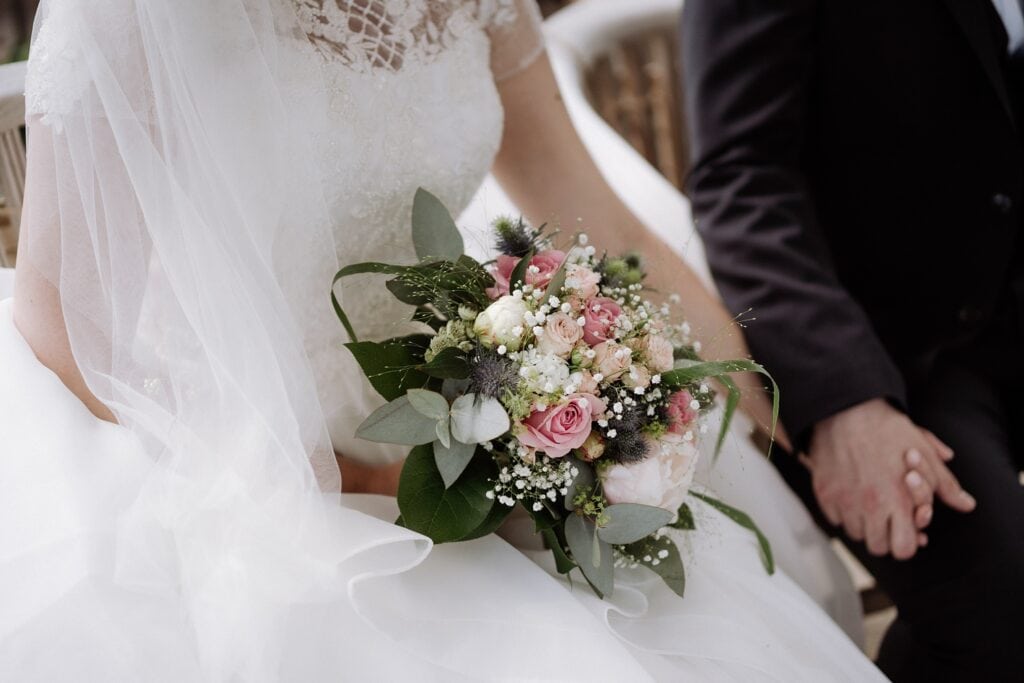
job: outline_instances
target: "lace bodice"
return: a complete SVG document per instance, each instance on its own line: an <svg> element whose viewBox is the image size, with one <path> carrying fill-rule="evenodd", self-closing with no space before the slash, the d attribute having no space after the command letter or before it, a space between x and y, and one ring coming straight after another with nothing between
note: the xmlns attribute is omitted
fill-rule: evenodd
<svg viewBox="0 0 1024 683"><path fill-rule="evenodd" d="M311 57L326 71L330 86L330 112L325 129L318 131L320 160L328 189L341 265L362 261L415 262L409 229L412 198L418 186L428 188L456 212L466 206L489 169L500 142L503 116L494 82L519 70L541 50L536 9L530 0L298 0ZM405 455L402 450L353 439L356 426L381 402L345 351L338 352L346 338L331 311L322 308L313 324L319 340L313 344L312 354L333 443L340 452L369 461L391 460ZM362 338L381 339L405 332L410 310L396 303L378 279L371 288L349 281L341 292L344 304Z"/></svg>

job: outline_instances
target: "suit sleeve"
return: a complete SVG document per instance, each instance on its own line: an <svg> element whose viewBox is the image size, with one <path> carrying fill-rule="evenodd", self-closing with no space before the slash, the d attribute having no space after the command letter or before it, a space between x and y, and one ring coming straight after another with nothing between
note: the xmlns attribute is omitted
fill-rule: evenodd
<svg viewBox="0 0 1024 683"><path fill-rule="evenodd" d="M686 0L682 26L683 74L694 164L689 183L695 218L720 292L732 311L750 320L746 331L754 356L772 372L781 386L782 417L791 433L806 438L815 423L859 402L880 397L905 405L904 381L864 312L839 282L814 209L814 200L801 164L809 85L814 66L814 22L817 0Z"/></svg>

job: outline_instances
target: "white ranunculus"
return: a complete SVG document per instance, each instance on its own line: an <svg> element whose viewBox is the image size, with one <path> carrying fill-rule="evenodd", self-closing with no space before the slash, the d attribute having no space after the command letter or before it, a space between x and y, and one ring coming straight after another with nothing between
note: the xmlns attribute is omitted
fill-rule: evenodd
<svg viewBox="0 0 1024 683"><path fill-rule="evenodd" d="M494 302L476 317L474 324L474 330L483 345L492 348L504 345L508 351L515 351L519 349L522 342L524 327L524 316L528 310L523 300L506 294Z"/></svg>
<svg viewBox="0 0 1024 683"><path fill-rule="evenodd" d="M684 502L695 473L699 452L693 443L685 440L679 435L669 433L656 440L649 440L649 454L642 462L627 464L617 464L602 470L601 477L606 499L612 504L631 503L659 507L676 513Z"/></svg>

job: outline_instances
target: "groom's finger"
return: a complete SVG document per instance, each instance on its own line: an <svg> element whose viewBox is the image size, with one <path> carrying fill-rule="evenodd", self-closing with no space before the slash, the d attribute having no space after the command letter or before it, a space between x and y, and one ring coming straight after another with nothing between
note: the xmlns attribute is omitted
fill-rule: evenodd
<svg viewBox="0 0 1024 683"><path fill-rule="evenodd" d="M938 477L936 492L940 499L953 509L965 513L973 511L976 506L976 500L961 487L958 481L944 463L938 462L932 464Z"/></svg>
<svg viewBox="0 0 1024 683"><path fill-rule="evenodd" d="M859 542L864 540L865 536L865 527L863 517L854 514L844 520L844 528L848 537L852 540Z"/></svg>
<svg viewBox="0 0 1024 683"><path fill-rule="evenodd" d="M904 483L908 493L915 508L927 505L930 506L933 501L933 489L927 482L919 471L915 469L912 469L904 475Z"/></svg>
<svg viewBox="0 0 1024 683"><path fill-rule="evenodd" d="M938 452L941 459L946 462L950 461L954 456L954 451L930 431L926 429L920 429L925 437Z"/></svg>
<svg viewBox="0 0 1024 683"><path fill-rule="evenodd" d="M914 525L909 500L905 499L899 510L895 512L889 521L891 540L891 551L894 558L898 560L909 560L916 552L918 547L917 540L917 530Z"/></svg>
<svg viewBox="0 0 1024 683"><path fill-rule="evenodd" d="M868 551L873 555L881 557L887 555L890 547L889 540L888 516L884 512L877 511L869 514L865 520L865 541Z"/></svg>

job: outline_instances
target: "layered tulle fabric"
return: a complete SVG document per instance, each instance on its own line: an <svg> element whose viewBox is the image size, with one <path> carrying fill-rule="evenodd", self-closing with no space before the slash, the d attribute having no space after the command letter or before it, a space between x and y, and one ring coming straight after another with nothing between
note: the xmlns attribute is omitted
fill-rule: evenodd
<svg viewBox="0 0 1024 683"><path fill-rule="evenodd" d="M0 419L3 441L0 462L0 668L6 681L155 681L526 680L644 680L648 677L623 645L557 583L515 549L495 537L460 545L434 547L426 539L390 524L397 512L393 500L369 496L325 497L321 527L295 526L285 500L276 513L255 505L236 507L245 498L227 482L220 501L211 501L187 538L167 539L161 526L131 527L146 481L165 475L128 430L96 419L34 356L12 323L10 300L0 304ZM184 565L208 566L214 560L217 568L204 580L200 610L181 600ZM218 504L233 506L220 515L250 515L258 532L232 540L213 511ZM273 622L251 618L265 610L274 610ZM142 564L149 570L146 581L132 569ZM155 537L145 547L136 544L146 534ZM233 584L245 585L244 602ZM258 642L258 654L244 647Z"/></svg>

